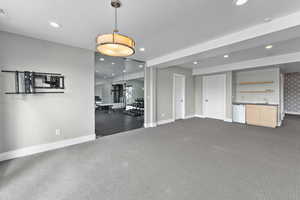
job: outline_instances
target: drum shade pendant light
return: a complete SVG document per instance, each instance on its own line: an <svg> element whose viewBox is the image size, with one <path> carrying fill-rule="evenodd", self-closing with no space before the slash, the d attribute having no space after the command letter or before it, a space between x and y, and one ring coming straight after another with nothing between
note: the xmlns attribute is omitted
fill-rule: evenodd
<svg viewBox="0 0 300 200"><path fill-rule="evenodd" d="M127 36L120 34L119 35L117 20L117 9L121 7L121 2L118 0L112 0L111 2L111 6L116 9L115 10L115 27L112 34L106 34L97 36L96 41L97 43L96 50L102 54L109 56L120 57L127 57L133 55L135 52L135 41L131 38Z"/></svg>

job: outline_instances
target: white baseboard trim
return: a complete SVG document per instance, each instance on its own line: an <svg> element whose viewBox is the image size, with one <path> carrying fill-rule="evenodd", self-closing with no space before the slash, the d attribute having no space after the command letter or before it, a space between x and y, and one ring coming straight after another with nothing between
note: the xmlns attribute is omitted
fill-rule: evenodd
<svg viewBox="0 0 300 200"><path fill-rule="evenodd" d="M195 117L195 115L189 115L184 117L186 118L184 119L190 119Z"/></svg>
<svg viewBox="0 0 300 200"><path fill-rule="evenodd" d="M27 156L39 153L57 149L82 143L89 142L87 141L92 141L96 139L96 135L94 134L90 135L89 135L71 139L68 139L56 142L38 145L27 147L11 151L3 153L0 154L0 161L8 160L21 157Z"/></svg>
<svg viewBox="0 0 300 200"><path fill-rule="evenodd" d="M152 128L157 126L157 123L153 122L154 123L144 123L144 128Z"/></svg>
<svg viewBox="0 0 300 200"><path fill-rule="evenodd" d="M285 114L298 115L300 115L300 112L285 112Z"/></svg>
<svg viewBox="0 0 300 200"><path fill-rule="evenodd" d="M170 123L174 122L174 119L169 119L165 120L162 120L157 122L157 125L161 125Z"/></svg>
<svg viewBox="0 0 300 200"><path fill-rule="evenodd" d="M196 113L195 117L202 118L206 118L206 116L202 115L197 115Z"/></svg>
<svg viewBox="0 0 300 200"><path fill-rule="evenodd" d="M225 122L229 122L232 123L234 121L230 118L225 118L224 120Z"/></svg>

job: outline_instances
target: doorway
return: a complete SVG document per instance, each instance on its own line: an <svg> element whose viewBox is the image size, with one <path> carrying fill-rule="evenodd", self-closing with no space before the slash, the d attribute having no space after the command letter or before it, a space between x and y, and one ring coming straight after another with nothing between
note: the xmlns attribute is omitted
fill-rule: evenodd
<svg viewBox="0 0 300 200"><path fill-rule="evenodd" d="M224 74L220 74L218 75L204 76L203 79L203 113L205 117L210 118L224 120L225 118L226 87L226 75Z"/></svg>
<svg viewBox="0 0 300 200"><path fill-rule="evenodd" d="M143 127L144 123L144 69L145 63L141 61L107 56L96 53L95 88L95 130L97 137L101 137L110 135Z"/></svg>
<svg viewBox="0 0 300 200"><path fill-rule="evenodd" d="M185 113L185 76L180 74L174 74L173 81L173 119L176 120L180 119L184 119Z"/></svg>

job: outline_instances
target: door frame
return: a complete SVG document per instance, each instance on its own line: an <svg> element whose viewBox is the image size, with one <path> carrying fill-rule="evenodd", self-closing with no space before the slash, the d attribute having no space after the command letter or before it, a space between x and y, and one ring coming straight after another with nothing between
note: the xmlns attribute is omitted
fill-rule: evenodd
<svg viewBox="0 0 300 200"><path fill-rule="evenodd" d="M184 119L185 117L186 112L185 111L186 105L185 101L186 103L186 76L182 74L178 74L174 73L173 76L173 100L172 105L173 103L172 116L174 122L176 119L176 115L175 110L176 112L175 99L175 78L176 76L182 78L183 78L183 86L182 84L183 90L183 111L181 119Z"/></svg>
<svg viewBox="0 0 300 200"><path fill-rule="evenodd" d="M223 107L224 113L224 118L220 119L219 118L215 118L213 119L225 120L226 118L226 108L227 100L226 102L227 98L227 78L226 73L221 73L223 74L219 74L209 75L203 76L202 81L202 110L204 118L210 118L206 115L205 110L205 99L204 90L205 92L204 88L205 84L204 86L205 77L218 76L223 76L224 78L224 109Z"/></svg>

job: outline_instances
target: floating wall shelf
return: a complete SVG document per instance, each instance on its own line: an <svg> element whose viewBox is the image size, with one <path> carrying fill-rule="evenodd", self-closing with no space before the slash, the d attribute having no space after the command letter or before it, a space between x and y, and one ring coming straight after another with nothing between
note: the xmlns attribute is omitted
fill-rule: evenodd
<svg viewBox="0 0 300 200"><path fill-rule="evenodd" d="M239 85L252 85L267 84L272 84L275 82L273 81L259 81L255 82L240 82Z"/></svg>
<svg viewBox="0 0 300 200"><path fill-rule="evenodd" d="M275 91L273 90L267 89L269 90L257 91L240 91L240 93L272 93Z"/></svg>

